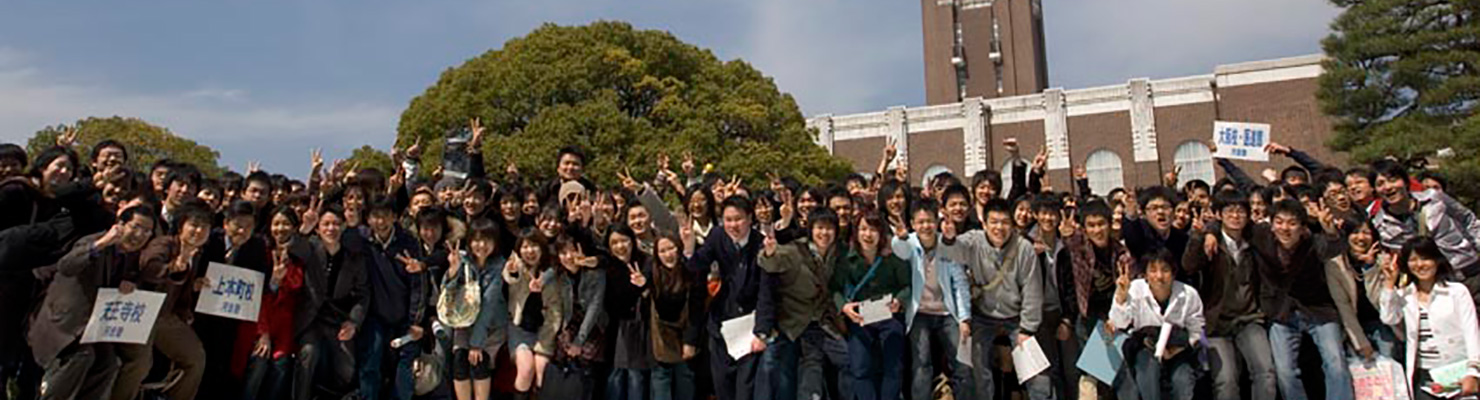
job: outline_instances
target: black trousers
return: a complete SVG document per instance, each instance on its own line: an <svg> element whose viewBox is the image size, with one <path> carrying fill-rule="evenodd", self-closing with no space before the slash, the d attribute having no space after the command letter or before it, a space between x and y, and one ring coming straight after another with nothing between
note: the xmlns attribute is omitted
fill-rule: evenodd
<svg viewBox="0 0 1480 400"><path fill-rule="evenodd" d="M753 400L760 356L764 353L747 355L737 361L731 360L723 338L710 336L709 356L714 391L719 400Z"/></svg>

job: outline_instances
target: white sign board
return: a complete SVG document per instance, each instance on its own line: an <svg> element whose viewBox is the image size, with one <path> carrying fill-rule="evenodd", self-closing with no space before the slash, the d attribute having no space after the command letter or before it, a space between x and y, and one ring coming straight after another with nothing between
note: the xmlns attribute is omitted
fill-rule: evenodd
<svg viewBox="0 0 1480 400"><path fill-rule="evenodd" d="M82 343L96 343L100 342L146 344L166 298L164 293L136 290L127 295L121 294L114 288L100 288L87 326L80 341Z"/></svg>
<svg viewBox="0 0 1480 400"><path fill-rule="evenodd" d="M1270 125L1266 124L1215 121L1213 136L1213 142L1216 146L1215 158L1223 158L1250 161L1265 162L1269 161L1269 154L1263 149L1269 144L1271 137Z"/></svg>
<svg viewBox="0 0 1480 400"><path fill-rule="evenodd" d="M257 322L261 304L264 276L261 272L224 264L211 262L205 272L210 286L201 290L195 312L252 322Z"/></svg>

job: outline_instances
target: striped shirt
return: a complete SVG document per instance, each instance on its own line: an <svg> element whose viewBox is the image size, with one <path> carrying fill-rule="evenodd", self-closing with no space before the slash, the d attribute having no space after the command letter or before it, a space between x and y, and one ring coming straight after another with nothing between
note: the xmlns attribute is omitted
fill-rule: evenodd
<svg viewBox="0 0 1480 400"><path fill-rule="evenodd" d="M1439 344L1434 339L1433 325L1430 321L1428 307L1426 306L1420 306L1419 311L1417 364L1419 368L1428 369L1444 366L1440 354Z"/></svg>

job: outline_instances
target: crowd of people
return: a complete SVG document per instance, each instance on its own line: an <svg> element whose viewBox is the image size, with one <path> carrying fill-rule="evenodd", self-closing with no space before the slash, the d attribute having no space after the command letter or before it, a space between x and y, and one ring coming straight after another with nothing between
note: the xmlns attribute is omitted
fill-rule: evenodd
<svg viewBox="0 0 1480 400"><path fill-rule="evenodd" d="M915 183L889 143L877 171L811 187L784 175L755 188L684 156L677 173L662 155L649 182L619 173L617 187L599 187L584 175L589 156L576 147L562 148L551 180L528 177L510 164L497 179L486 171L476 123L464 171L424 171L419 144L394 153L394 172L325 162L315 150L307 182L259 170L208 177L188 163L160 159L147 170L130 170L131 149L114 140L99 141L81 158L70 134L35 155L14 144L0 144L0 367L10 399L277 399L378 398L687 400L814 399L848 400L1170 398L1354 399L1351 365L1386 357L1402 362L1413 398L1427 398L1437 370L1461 369L1464 377L1445 388L1470 396L1480 388L1480 329L1474 309L1480 284L1480 219L1447 194L1442 177L1387 160L1343 171L1276 143L1267 150L1299 163L1260 182L1226 159L1216 161L1227 177L1212 183L1166 174L1161 185L1092 194L1083 168L1074 168L1071 190L1054 191L1046 180L1046 152L1016 164L1007 177L990 170L963 177L943 173ZM145 344L82 342L93 304L102 288L165 293L166 301ZM266 279L256 322L195 313L210 262L260 271ZM1123 365L1108 383L1080 370L1076 361L1094 337L1125 336ZM1019 380L1011 351L1034 342L1051 366ZM1301 343L1313 343L1320 362L1301 361Z"/></svg>

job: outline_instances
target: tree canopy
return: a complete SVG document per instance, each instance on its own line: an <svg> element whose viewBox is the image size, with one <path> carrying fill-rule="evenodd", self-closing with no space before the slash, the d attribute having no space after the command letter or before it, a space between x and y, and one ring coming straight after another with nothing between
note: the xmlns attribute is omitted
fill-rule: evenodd
<svg viewBox="0 0 1480 400"><path fill-rule="evenodd" d="M126 146L129 158L129 167L137 171L146 171L156 160L165 159L191 163L210 176L220 176L225 170L218 164L219 152L186 138L175 135L169 129L152 124L137 118L114 116L105 118L89 117L78 121L70 126L63 125L49 126L37 132L27 143L28 153L34 154L55 145L57 137L72 129L77 131L76 145L84 165L89 162L87 152L97 143L107 139L118 141Z"/></svg>
<svg viewBox="0 0 1480 400"><path fill-rule="evenodd" d="M1480 178L1480 122L1475 113L1480 95L1480 26L1476 20L1480 5L1478 0L1421 1L1397 0L1331 0L1346 9L1332 24L1333 33L1321 43L1328 56L1318 95L1326 112L1337 118L1336 134L1329 143L1335 149L1350 152L1355 162L1366 162L1391 156L1404 160L1427 159L1436 163L1451 182L1474 182ZM1448 192L1471 203L1480 198L1480 185L1453 185ZM1438 150L1452 148L1453 156L1441 159L1434 156Z"/></svg>
<svg viewBox="0 0 1480 400"><path fill-rule="evenodd" d="M385 174L390 174L394 171L395 167L392 157L388 154L369 145L365 145L354 150L349 158L344 161L348 166L356 170L367 168L375 169Z"/></svg>
<svg viewBox="0 0 1480 400"><path fill-rule="evenodd" d="M682 42L667 32L636 29L622 22L597 22L590 25L570 27L549 24L443 72L437 82L411 101L399 122L397 144L404 149L421 138L428 166L440 161L445 133L468 125L470 118L479 118L489 134L483 145L486 164L494 171L512 160L523 172L552 177L558 148L573 144L586 151L588 176L604 185L617 185L617 173L629 168L638 178L653 176L659 154L679 155L690 150L699 161L713 163L718 170L759 184L770 171L815 183L847 174L850 164L817 146L793 97L779 91L772 80L741 60L720 61L711 52Z"/></svg>

